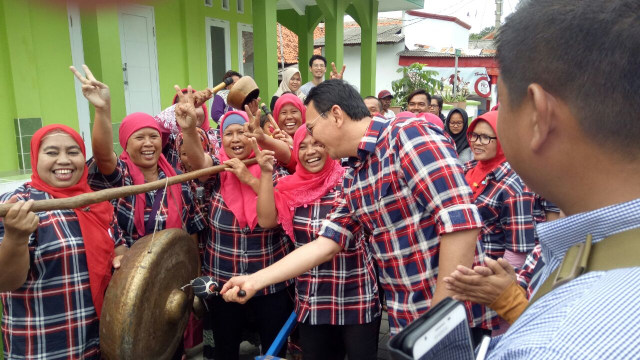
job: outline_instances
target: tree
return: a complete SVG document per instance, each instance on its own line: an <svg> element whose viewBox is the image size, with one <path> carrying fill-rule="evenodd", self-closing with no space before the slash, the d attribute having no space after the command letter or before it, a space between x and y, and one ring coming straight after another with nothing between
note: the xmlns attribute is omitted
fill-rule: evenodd
<svg viewBox="0 0 640 360"><path fill-rule="evenodd" d="M424 70L424 64L414 63L409 66L400 68L396 71L402 74L402 78L392 82L392 89L395 95L393 101L393 106L399 106L406 110L407 104L407 96L416 89L424 89L431 94L442 86L441 82L436 77L438 76L438 72L430 70Z"/></svg>
<svg viewBox="0 0 640 360"><path fill-rule="evenodd" d="M494 31L495 27L496 26L491 26L485 28L478 33L473 33L469 35L469 40L479 40L483 38L485 36Z"/></svg>

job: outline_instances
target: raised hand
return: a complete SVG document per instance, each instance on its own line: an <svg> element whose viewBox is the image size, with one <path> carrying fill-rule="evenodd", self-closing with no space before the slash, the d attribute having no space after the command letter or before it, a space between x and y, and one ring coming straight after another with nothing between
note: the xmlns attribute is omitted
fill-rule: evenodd
<svg viewBox="0 0 640 360"><path fill-rule="evenodd" d="M244 131L244 136L248 138L255 138L258 142L262 142L266 136L263 130L260 125L261 110L258 109L255 114L251 112L249 105L245 105L245 111L247 114L249 121L243 125Z"/></svg>
<svg viewBox="0 0 640 360"><path fill-rule="evenodd" d="M260 150L260 149L255 138L251 138L250 141L251 141L253 150L256 156L257 161L261 169L262 173L266 173L271 174L273 171L273 167L275 156L275 152L268 150Z"/></svg>
<svg viewBox="0 0 640 360"><path fill-rule="evenodd" d="M74 66L70 66L71 71L82 84L82 92L86 99L97 109L108 109L110 106L110 92L108 86L96 80L89 68L83 64L82 67L86 75L86 77L81 74Z"/></svg>
<svg viewBox="0 0 640 360"><path fill-rule="evenodd" d="M197 123L197 119L196 108L194 104L191 100L194 96L194 92L190 85L185 95L177 84L174 87L177 92L179 100L175 107L176 121L182 130L195 128Z"/></svg>
<svg viewBox="0 0 640 360"><path fill-rule="evenodd" d="M212 90L208 88L203 90L194 92L194 105L196 108L201 106L207 101L212 98L214 94Z"/></svg>
<svg viewBox="0 0 640 360"><path fill-rule="evenodd" d="M3 220L5 231L5 241L23 241L29 238L30 234L36 230L39 222L39 218L35 213L31 211L34 201L30 200L26 201L22 200L18 201L16 194L9 199L8 203L15 203L9 210Z"/></svg>
<svg viewBox="0 0 640 360"><path fill-rule="evenodd" d="M346 66L347 65L343 64L342 69L339 73L334 62L331 63L332 69L332 70L330 74L330 78L333 79L342 79L346 68Z"/></svg>

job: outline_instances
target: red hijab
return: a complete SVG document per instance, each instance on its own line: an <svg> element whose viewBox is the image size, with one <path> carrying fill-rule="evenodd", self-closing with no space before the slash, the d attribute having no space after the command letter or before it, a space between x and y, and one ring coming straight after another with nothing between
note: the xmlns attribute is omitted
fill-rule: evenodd
<svg viewBox="0 0 640 360"><path fill-rule="evenodd" d="M273 115L277 123L279 121L279 117L281 109L286 105L290 104L296 107L301 113L302 124L304 124L306 120L306 109L304 105L302 100L297 96L291 93L287 93L279 97L274 106Z"/></svg>
<svg viewBox="0 0 640 360"><path fill-rule="evenodd" d="M241 182L234 173L227 172L220 172L221 188L221 194L224 201L233 213L241 227L249 226L252 231L258 223L256 205L257 207L257 195L253 189L248 185ZM235 114L241 116L248 123L248 115L243 111L229 111L223 115L220 120L221 138L223 137L226 119ZM246 166L250 173L259 180L262 172L258 164ZM230 159L223 147L221 145L218 157L221 163ZM255 157L253 150L247 158L248 159Z"/></svg>
<svg viewBox="0 0 640 360"><path fill-rule="evenodd" d="M144 176L136 164L134 164L126 150L128 140L133 133L143 128L151 128L160 132L159 127L153 117L143 112L133 113L125 117L120 125L119 132L119 142L124 151L119 158L128 165L128 169L135 185L144 184L145 182ZM168 216L165 228L182 228L182 211L183 205L181 184L177 184L167 187L170 194L166 194L168 205ZM146 198L145 193L136 195L134 222L139 235L145 236L144 210L146 205ZM161 153L157 165L164 172L166 177L176 176L176 171Z"/></svg>
<svg viewBox="0 0 640 360"><path fill-rule="evenodd" d="M301 144L307 135L307 129L302 125L296 132L294 136L294 148L292 154L292 158L296 163L296 170L294 174L285 177L279 181L274 191L275 202L278 213L278 220L282 227L292 240L294 239L293 224L293 219L295 208L312 203L326 194L334 187L341 182L345 171L339 162L328 157L321 171L317 173L310 172L302 166L298 158L299 149Z"/></svg>
<svg viewBox="0 0 640 360"><path fill-rule="evenodd" d="M113 218L114 208L109 202L105 201L80 208L74 209L79 223L84 244L92 298L96 313L100 318L104 298L104 294L111 277L112 260L114 256L114 241L111 234L110 228ZM35 188L49 194L54 198L65 198L92 192L87 181L88 169L85 164L82 176L77 184L64 188L53 187L42 180L37 171L38 155L42 140L49 132L56 130L61 131L71 136L81 149L82 154L86 157L86 152L83 140L77 132L68 126L57 124L44 126L34 134L31 141L31 161L32 173L30 185Z"/></svg>
<svg viewBox="0 0 640 360"><path fill-rule="evenodd" d="M476 166L469 170L465 175L465 177L473 192L474 201L483 192L487 185L487 181L485 181L487 175L500 165L506 161L501 145L498 139L495 140L497 147L495 156L491 159L477 162ZM470 139L471 134L480 121L486 121L492 128L496 135L497 133L497 129L498 111L490 111L474 119L467 130L467 134L469 145L474 146Z"/></svg>

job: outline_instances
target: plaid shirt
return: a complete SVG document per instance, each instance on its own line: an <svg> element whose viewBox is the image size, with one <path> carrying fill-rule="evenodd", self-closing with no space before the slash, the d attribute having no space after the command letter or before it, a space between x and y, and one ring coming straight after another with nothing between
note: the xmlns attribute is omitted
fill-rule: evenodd
<svg viewBox="0 0 640 360"><path fill-rule="evenodd" d="M391 121L375 116L358 146L358 158L350 159L351 167L344 178L344 197L339 200L318 234L336 241L344 248L350 248L357 239L354 235L361 225L368 235L381 273L381 281L386 293L392 335L428 310L435 290L438 270L439 235L480 228L483 224L471 197L471 191L466 182L453 145L443 134L441 130L422 119L398 119ZM492 323L493 314L489 316L484 310L470 315L471 326L479 326L483 319Z"/></svg>
<svg viewBox="0 0 640 360"><path fill-rule="evenodd" d="M19 288L13 291L0 293L3 307L2 330L5 359L23 358L36 359L99 359L99 321L93 305L83 239L77 216L73 210L38 212L39 222L37 230L30 235L28 243L30 262L30 266L25 283ZM0 202L5 203L12 195L17 194L19 200L38 200L53 199L50 195L25 184L14 191L0 196ZM114 247L123 244L123 239L114 216L111 234L115 234ZM5 233L4 224L0 220L0 247Z"/></svg>
<svg viewBox="0 0 640 360"><path fill-rule="evenodd" d="M370 250L366 252L366 247L358 241L350 243L351 248L346 248L335 256L332 260L324 263L297 277L296 282L296 292L297 296L296 307L297 320L312 325L328 324L335 325L348 325L369 323L380 316L381 309L378 297L377 278ZM340 193L339 189L333 189L316 201L303 207L296 208L293 220L296 247L300 247L316 239L316 234ZM366 240L362 235L361 240Z"/></svg>
<svg viewBox="0 0 640 360"><path fill-rule="evenodd" d="M539 244L527 255L525 262L521 268L516 269L516 274L518 283L526 290L527 298L531 298L534 288L538 281L533 281L535 277L539 274L539 270L545 265L541 258L541 247Z"/></svg>
<svg viewBox="0 0 640 360"><path fill-rule="evenodd" d="M232 211L225 202L220 191L221 184L219 176L215 175L206 181L205 185L210 193L209 206L209 225L203 262L204 275L212 276L221 286L233 276L250 274L258 271L276 262L288 254L292 248L291 242L280 227L269 229L262 228L258 225L252 230L247 226L241 227ZM292 284L292 280L268 286L255 296L271 294L284 289ZM278 179L288 174L284 168L276 166L273 175L274 183ZM214 157L214 165L219 164L219 160Z"/></svg>
<svg viewBox="0 0 640 360"><path fill-rule="evenodd" d="M98 169L95 160L92 158L89 162L89 183L92 189L99 190L109 188L133 185L133 179L129 173L127 164L119 159L118 159L116 168L112 174L108 175L103 175ZM133 195L113 200L116 211L119 225L123 232L128 246L133 245L140 237L134 223L135 197L137 196ZM199 208L194 201L194 197L191 191L191 185L187 183L182 183L182 199L183 204L182 215L183 228L190 234L196 233L206 228L206 221ZM156 218L158 225L158 231L165 229L169 211L168 194L160 208L160 213ZM152 212L153 203L158 190L146 193L146 202L144 212L144 221L147 222ZM158 180L166 178L166 174L158 167Z"/></svg>
<svg viewBox="0 0 640 360"><path fill-rule="evenodd" d="M172 105L153 117L154 118L162 130L163 147L162 151L168 161L173 167L177 167L180 155L176 149L175 144L177 136L180 132L175 116L175 105ZM219 152L220 143L221 145L218 129L210 128L207 132L208 137L213 148L213 155L217 156Z"/></svg>
<svg viewBox="0 0 640 360"><path fill-rule="evenodd" d="M511 168L508 162L504 162L490 173L485 180L489 183L475 202L483 220L483 226L479 236L486 255L494 259L504 256L505 250L522 253L529 253L537 243L537 237L535 233L535 222L534 215L536 203L536 195L527 188L519 177ZM477 161L471 161L464 165L465 173L477 166Z"/></svg>

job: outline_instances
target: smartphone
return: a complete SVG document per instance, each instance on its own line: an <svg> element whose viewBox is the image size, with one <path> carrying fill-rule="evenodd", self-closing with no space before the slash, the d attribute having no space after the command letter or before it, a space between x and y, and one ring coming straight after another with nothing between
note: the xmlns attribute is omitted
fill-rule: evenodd
<svg viewBox="0 0 640 360"><path fill-rule="evenodd" d="M397 359L432 360L448 359L465 360L474 360L474 353L471 335L468 325L466 311L463 303L447 298L435 306L404 329L389 342L392 358Z"/></svg>

